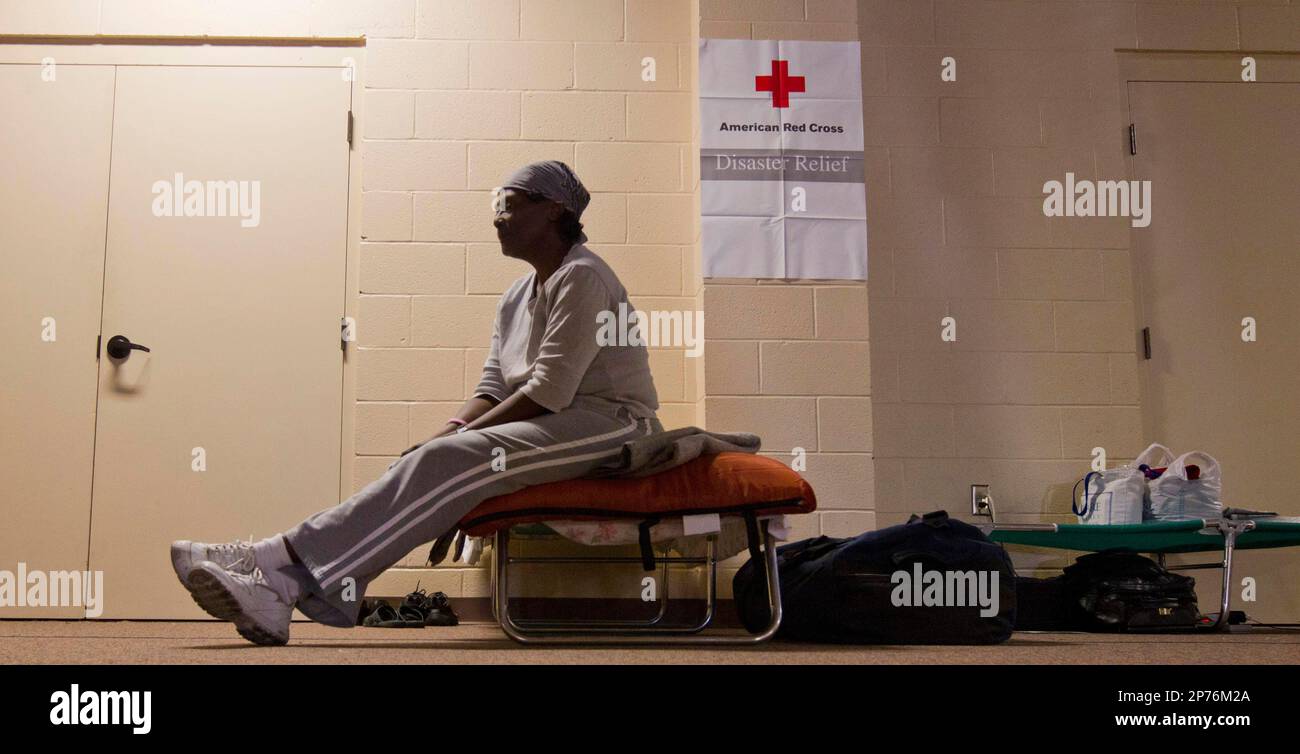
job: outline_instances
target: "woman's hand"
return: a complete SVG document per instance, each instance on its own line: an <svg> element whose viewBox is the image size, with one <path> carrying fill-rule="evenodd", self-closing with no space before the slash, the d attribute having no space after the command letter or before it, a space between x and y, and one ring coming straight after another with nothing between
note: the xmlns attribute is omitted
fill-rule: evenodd
<svg viewBox="0 0 1300 754"><path fill-rule="evenodd" d="M436 439L455 433L458 427L456 424L448 423L442 431L435 435L423 441L412 446L400 454L404 456L418 449L429 442Z"/></svg>

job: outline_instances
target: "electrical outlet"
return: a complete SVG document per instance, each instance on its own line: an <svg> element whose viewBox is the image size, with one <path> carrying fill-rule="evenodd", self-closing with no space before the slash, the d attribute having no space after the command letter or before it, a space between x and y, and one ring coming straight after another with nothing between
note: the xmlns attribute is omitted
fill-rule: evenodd
<svg viewBox="0 0 1300 754"><path fill-rule="evenodd" d="M987 484L972 484L970 488L971 500L971 511L972 515L993 517L993 505L989 485Z"/></svg>

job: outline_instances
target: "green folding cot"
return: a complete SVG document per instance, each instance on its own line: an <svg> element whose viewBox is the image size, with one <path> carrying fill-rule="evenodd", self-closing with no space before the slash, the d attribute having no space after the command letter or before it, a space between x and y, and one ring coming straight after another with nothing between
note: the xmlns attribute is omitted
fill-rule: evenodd
<svg viewBox="0 0 1300 754"><path fill-rule="evenodd" d="M1172 566L1169 570L1185 570L1221 568L1223 573L1220 613L1209 630L1227 629L1230 600L1232 562L1234 550L1300 546L1300 522L1260 519L1237 519L1168 521L1120 525L1047 524L981 524L982 528L992 541L1026 546L1094 552L1117 550L1154 554L1163 566L1167 554L1199 552L1222 552L1222 562Z"/></svg>

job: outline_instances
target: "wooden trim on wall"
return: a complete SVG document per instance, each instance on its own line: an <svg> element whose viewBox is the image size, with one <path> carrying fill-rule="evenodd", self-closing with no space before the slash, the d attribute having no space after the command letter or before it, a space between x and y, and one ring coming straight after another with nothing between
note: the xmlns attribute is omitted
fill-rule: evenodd
<svg viewBox="0 0 1300 754"><path fill-rule="evenodd" d="M89 35L79 36L10 34L0 36L0 44L118 45L196 45L277 46L361 47L366 45L366 37L248 37L226 36L185 36Z"/></svg>

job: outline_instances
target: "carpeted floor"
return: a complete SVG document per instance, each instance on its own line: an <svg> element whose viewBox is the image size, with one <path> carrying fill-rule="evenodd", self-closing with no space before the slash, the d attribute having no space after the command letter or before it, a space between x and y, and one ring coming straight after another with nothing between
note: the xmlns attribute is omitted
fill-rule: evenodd
<svg viewBox="0 0 1300 754"><path fill-rule="evenodd" d="M1008 643L990 647L940 646L862 646L846 647L772 642L756 647L732 648L704 647L526 647L510 641L494 623L468 623L452 628L398 629L335 629L308 623L294 623L290 645L276 648L253 647L237 636L230 625L210 622L38 621L0 620L0 664L134 664L164 663L173 664L393 664L404 663L451 664L657 664L661 663L920 664L1228 664L1300 664L1300 631L1237 627L1232 634L1166 635L1110 635L1063 633L1017 633Z"/></svg>

